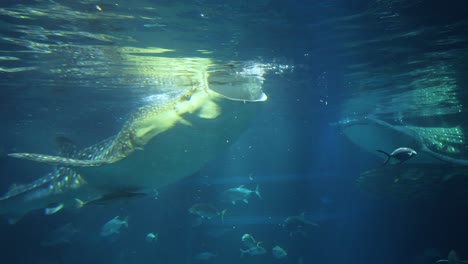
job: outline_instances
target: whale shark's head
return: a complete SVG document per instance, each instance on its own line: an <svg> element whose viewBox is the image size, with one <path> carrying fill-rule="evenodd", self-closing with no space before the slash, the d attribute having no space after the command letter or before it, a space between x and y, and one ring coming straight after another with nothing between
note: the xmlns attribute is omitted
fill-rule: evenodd
<svg viewBox="0 0 468 264"><path fill-rule="evenodd" d="M343 135L344 135L353 143L359 147L373 154L377 154L375 149L381 149L392 150L402 146L417 150L421 148L421 142L419 136L413 131L404 127L392 125L384 121L372 118L359 118L355 119L344 119L332 125L337 127Z"/></svg>
<svg viewBox="0 0 468 264"><path fill-rule="evenodd" d="M235 101L254 102L260 102L268 100L266 94L262 92L262 87L264 79L265 70L260 66L254 64L253 66L241 68L237 71L233 70L227 71L215 71L210 73L208 80L209 89L213 92L227 99Z"/></svg>

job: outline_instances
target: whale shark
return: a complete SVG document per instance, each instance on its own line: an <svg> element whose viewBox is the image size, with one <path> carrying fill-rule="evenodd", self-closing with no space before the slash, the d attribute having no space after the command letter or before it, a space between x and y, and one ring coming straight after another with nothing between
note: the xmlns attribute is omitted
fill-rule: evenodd
<svg viewBox="0 0 468 264"><path fill-rule="evenodd" d="M233 143L249 125L259 106L258 102L265 102L268 98L262 91L258 76L234 76L239 89L227 80L223 83L218 80L210 85L210 75L206 70L194 74L190 85L165 94L137 109L129 118L117 134L88 147L80 148L70 140L61 140L62 144L57 154L17 153L9 153L9 157L23 159L51 165L53 169L50 173L30 183L12 185L6 193L0 197L0 215L6 215L11 223L15 223L24 215L31 211L39 209L62 208L75 207L78 200L81 204L107 197L118 197L120 193L148 193L181 179L197 171L210 160ZM58 211L53 209L47 212Z"/></svg>
<svg viewBox="0 0 468 264"><path fill-rule="evenodd" d="M428 127L409 125L395 125L380 119L373 117L364 117L360 118L354 118L344 119L332 125L338 128L341 133L353 143L367 152L378 155L377 149L393 149L401 147L405 147L415 150L419 155L407 162L411 163L420 163L424 164L433 163L443 163L461 165L468 165L468 153L466 147L468 139L464 132L465 129L461 126L449 127ZM380 158L385 158L379 155Z"/></svg>

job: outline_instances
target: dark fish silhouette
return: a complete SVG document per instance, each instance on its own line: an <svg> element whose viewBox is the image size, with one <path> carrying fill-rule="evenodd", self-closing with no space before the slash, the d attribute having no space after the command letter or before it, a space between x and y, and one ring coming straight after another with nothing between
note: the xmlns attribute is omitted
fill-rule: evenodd
<svg viewBox="0 0 468 264"><path fill-rule="evenodd" d="M220 216L222 221L224 222L224 215L226 211L226 210L219 211L216 207L210 204L206 203L196 203L189 208L189 213L193 214L205 219L211 219L215 217Z"/></svg>
<svg viewBox="0 0 468 264"><path fill-rule="evenodd" d="M112 193L106 194L102 196L99 198L85 202L81 201L80 199L76 199L77 203L78 203L78 207L81 207L91 205L104 205L112 202L124 200L128 200L134 198L145 196L148 194L142 192L122 191L118 191Z"/></svg>

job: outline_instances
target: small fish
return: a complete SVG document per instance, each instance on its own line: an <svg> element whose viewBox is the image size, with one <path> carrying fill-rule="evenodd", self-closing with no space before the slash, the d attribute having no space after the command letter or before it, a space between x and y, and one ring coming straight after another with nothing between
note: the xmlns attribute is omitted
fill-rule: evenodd
<svg viewBox="0 0 468 264"><path fill-rule="evenodd" d="M255 240L252 235L248 234L244 234L241 239L241 240L243 243L245 247L250 248L256 246L257 242Z"/></svg>
<svg viewBox="0 0 468 264"><path fill-rule="evenodd" d="M277 245L276 246L272 248L272 254L274 258L279 259L283 259L287 257L287 253L284 249Z"/></svg>
<svg viewBox="0 0 468 264"><path fill-rule="evenodd" d="M257 185L255 190L250 190L244 187L244 185L241 185L241 186L234 188L229 189L223 192L223 196L225 200L232 203L232 204L236 204L237 201L243 201L244 203L248 203L248 198L253 194L255 194L258 198L262 198L260 193L259 190L259 185Z"/></svg>
<svg viewBox="0 0 468 264"><path fill-rule="evenodd" d="M376 150L386 155L387 157L386 161L384 162L383 166L385 165L393 158L399 161L398 165L414 157L417 153L417 152L410 148L402 147L400 148L398 148L391 153L390 154L386 152L381 150Z"/></svg>
<svg viewBox="0 0 468 264"><path fill-rule="evenodd" d="M204 261L210 261L214 259L217 255L213 253L209 252L202 252L195 255L194 259L201 262Z"/></svg>
<svg viewBox="0 0 468 264"><path fill-rule="evenodd" d="M306 219L305 220L305 215L303 212L301 215L297 216L291 216L286 218L283 224L283 228L287 231L288 231L290 236L292 236L298 234L305 236L313 229L318 228L318 224L311 222Z"/></svg>
<svg viewBox="0 0 468 264"><path fill-rule="evenodd" d="M167 25L159 23L150 23L148 24L143 24L143 27L150 28L156 27L161 28L167 27Z"/></svg>
<svg viewBox="0 0 468 264"><path fill-rule="evenodd" d="M122 226L124 226L128 228L128 215L123 221L119 220L119 216L117 216L107 222L102 228L100 235L104 237L107 236L109 236L113 234L117 234L120 233L120 230Z"/></svg>
<svg viewBox="0 0 468 264"><path fill-rule="evenodd" d="M209 219L219 216L220 216L222 221L224 222L224 215L226 211L227 210L220 211L214 206L210 204L206 203L196 203L191 206L188 211L192 214L196 215L202 218Z"/></svg>
<svg viewBox="0 0 468 264"><path fill-rule="evenodd" d="M247 254L251 256L263 255L264 254L267 252L266 249L260 246L261 242L258 242L255 246L251 247L246 250L244 250L240 249L241 255L242 258L245 254Z"/></svg>
<svg viewBox="0 0 468 264"><path fill-rule="evenodd" d="M150 243L153 242L157 242L158 237L158 233L154 234L155 233L148 233L145 238L145 241Z"/></svg>

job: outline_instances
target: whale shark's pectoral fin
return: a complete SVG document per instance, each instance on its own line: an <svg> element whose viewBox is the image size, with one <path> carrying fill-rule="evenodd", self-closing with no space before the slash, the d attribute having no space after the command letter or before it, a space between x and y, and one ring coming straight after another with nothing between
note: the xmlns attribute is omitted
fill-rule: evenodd
<svg viewBox="0 0 468 264"><path fill-rule="evenodd" d="M214 102L212 101L208 101L201 107L198 113L198 115L200 118L207 119L214 119L218 117L221 113L220 107Z"/></svg>
<svg viewBox="0 0 468 264"><path fill-rule="evenodd" d="M11 153L7 155L10 157L22 159L30 160L42 163L59 166L67 166L84 167L88 167L99 166L117 161L119 159L112 159L90 160L83 160L64 157L58 156L39 154L31 153Z"/></svg>
<svg viewBox="0 0 468 264"><path fill-rule="evenodd" d="M187 126L193 126L193 124L189 121L181 117L180 117L178 121L180 123Z"/></svg>

